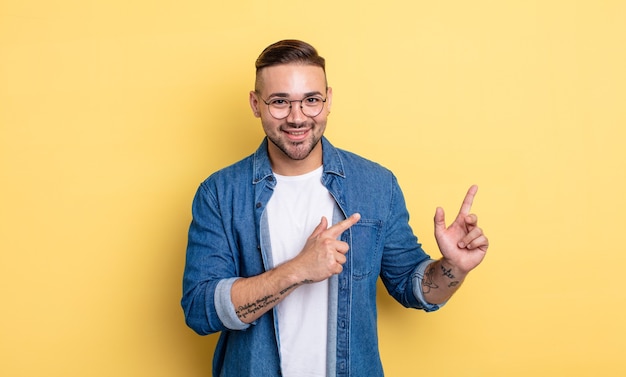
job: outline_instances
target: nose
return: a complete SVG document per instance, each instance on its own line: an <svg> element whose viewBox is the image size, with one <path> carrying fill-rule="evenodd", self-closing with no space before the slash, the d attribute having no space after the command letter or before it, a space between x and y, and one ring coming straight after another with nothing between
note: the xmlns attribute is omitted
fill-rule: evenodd
<svg viewBox="0 0 626 377"><path fill-rule="evenodd" d="M290 112L286 120L290 123L298 124L301 123L306 120L307 116L303 113L302 108L302 100L295 100L290 102Z"/></svg>

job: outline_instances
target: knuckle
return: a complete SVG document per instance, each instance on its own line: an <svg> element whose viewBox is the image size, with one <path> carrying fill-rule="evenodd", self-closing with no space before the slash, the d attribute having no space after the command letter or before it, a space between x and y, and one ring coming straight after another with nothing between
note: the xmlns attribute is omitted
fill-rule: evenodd
<svg viewBox="0 0 626 377"><path fill-rule="evenodd" d="M322 245L326 247L328 247L332 245L334 241L332 238L326 238L322 239Z"/></svg>

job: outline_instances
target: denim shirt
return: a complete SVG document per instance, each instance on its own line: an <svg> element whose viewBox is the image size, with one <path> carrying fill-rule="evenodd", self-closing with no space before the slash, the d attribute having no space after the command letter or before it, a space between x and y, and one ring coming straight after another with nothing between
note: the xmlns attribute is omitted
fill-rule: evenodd
<svg viewBox="0 0 626 377"><path fill-rule="evenodd" d="M240 321L230 298L230 289L235 279L259 275L273 267L265 208L277 182L272 172L267 149L267 138L254 154L213 174L201 184L194 198L183 281L182 305L187 325L202 336L221 331L213 362L213 375L226 377L259 376L280 376L279 337L275 310L270 311L249 325ZM431 311L436 310L441 306L428 304L422 294L421 283L425 269L433 261L422 249L408 222L409 216L401 190L394 175L381 166L349 152L334 147L323 137L323 171L322 182L336 201L335 222L357 212L361 214L361 220L340 236L350 247L342 272L330 278L327 376L383 376L383 371L378 349L376 295L377 281L380 277L389 294L403 306Z"/></svg>

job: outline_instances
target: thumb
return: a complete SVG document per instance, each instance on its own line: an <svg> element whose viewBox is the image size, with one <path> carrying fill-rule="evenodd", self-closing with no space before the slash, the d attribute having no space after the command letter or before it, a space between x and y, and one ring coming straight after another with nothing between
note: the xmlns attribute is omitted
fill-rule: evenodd
<svg viewBox="0 0 626 377"><path fill-rule="evenodd" d="M322 232L326 230L328 226L328 223L326 217L323 216L321 219L320 223L318 225L314 230L310 237L312 238L315 237L319 236Z"/></svg>
<svg viewBox="0 0 626 377"><path fill-rule="evenodd" d="M437 207L436 212L434 218L434 222L435 234L437 234L442 231L446 230L445 219L445 214L443 208L439 207Z"/></svg>

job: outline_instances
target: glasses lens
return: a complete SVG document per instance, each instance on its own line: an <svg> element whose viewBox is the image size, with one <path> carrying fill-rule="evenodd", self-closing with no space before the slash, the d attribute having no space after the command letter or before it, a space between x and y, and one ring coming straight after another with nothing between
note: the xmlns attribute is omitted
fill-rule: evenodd
<svg viewBox="0 0 626 377"><path fill-rule="evenodd" d="M302 100L302 110L305 115L309 117L314 117L320 114L323 108L324 104L324 100L320 97L309 97Z"/></svg>
<svg viewBox="0 0 626 377"><path fill-rule="evenodd" d="M270 113L272 116L278 119L282 119L287 117L289 115L291 106L289 101L284 99L274 99L269 102L268 106Z"/></svg>
<svg viewBox="0 0 626 377"><path fill-rule="evenodd" d="M282 108L284 107L275 107L270 105L269 108L270 113L273 117L277 119L281 119L285 118L289 115L290 111L290 107Z"/></svg>

